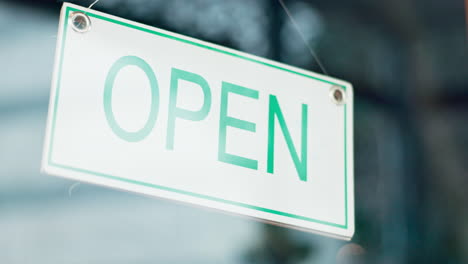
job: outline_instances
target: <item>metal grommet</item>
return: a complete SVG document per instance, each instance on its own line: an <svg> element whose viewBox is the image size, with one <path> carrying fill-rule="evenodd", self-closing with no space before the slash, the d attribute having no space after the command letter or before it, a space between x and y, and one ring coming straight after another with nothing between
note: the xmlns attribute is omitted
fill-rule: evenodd
<svg viewBox="0 0 468 264"><path fill-rule="evenodd" d="M330 88L330 92L329 93L332 100L336 105L342 105L346 103L346 94L345 90L342 87L335 85Z"/></svg>
<svg viewBox="0 0 468 264"><path fill-rule="evenodd" d="M70 20L72 29L77 32L82 33L84 33L90 30L91 26L91 22L89 17L85 14L81 12L74 12L71 16Z"/></svg>

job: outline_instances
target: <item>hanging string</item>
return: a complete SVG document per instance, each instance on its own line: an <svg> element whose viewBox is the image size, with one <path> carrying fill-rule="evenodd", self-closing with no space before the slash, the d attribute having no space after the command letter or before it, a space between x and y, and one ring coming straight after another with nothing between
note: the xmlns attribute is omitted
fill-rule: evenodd
<svg viewBox="0 0 468 264"><path fill-rule="evenodd" d="M88 8L89 9L91 9L96 3L100 1L101 0L95 0L93 3L92 2Z"/></svg>
<svg viewBox="0 0 468 264"><path fill-rule="evenodd" d="M325 75L329 75L328 74L325 68L317 55L309 44L292 15L290 11L286 5L285 4L283 0L278 0L280 4L284 10L294 27L300 36L302 40L315 60L322 71Z"/></svg>
<svg viewBox="0 0 468 264"><path fill-rule="evenodd" d="M69 187L68 192L70 198L72 195L73 190L80 185L80 182L77 182L73 184Z"/></svg>

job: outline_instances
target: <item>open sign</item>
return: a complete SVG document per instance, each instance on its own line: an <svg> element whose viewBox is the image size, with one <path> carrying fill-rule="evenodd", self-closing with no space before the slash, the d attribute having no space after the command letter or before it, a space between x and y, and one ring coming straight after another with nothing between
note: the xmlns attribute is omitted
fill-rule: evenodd
<svg viewBox="0 0 468 264"><path fill-rule="evenodd" d="M353 153L353 100L352 87L349 83L159 29L65 3L62 9L42 168L46 173L150 195L199 205L253 217L260 220L349 240L354 232ZM69 16L81 12L89 18L90 27L85 31L72 30Z"/></svg>

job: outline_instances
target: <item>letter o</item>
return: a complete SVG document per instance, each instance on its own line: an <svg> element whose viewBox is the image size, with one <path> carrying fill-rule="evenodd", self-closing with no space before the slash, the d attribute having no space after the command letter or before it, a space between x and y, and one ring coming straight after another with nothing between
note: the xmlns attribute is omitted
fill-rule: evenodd
<svg viewBox="0 0 468 264"><path fill-rule="evenodd" d="M105 81L103 101L105 116L109 126L114 133L120 138L129 142L137 142L146 138L151 132L156 122L159 108L159 90L156 77L149 64L142 59L136 56L124 56L119 59L113 64L108 73ZM148 119L143 128L135 132L130 132L125 130L117 124L112 108L112 95L115 78L121 69L129 65L133 65L138 67L145 72L150 83L151 91L151 107Z"/></svg>

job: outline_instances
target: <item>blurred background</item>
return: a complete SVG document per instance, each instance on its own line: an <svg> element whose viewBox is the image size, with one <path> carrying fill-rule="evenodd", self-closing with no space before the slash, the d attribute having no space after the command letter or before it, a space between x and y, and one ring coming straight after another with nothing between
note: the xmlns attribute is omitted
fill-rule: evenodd
<svg viewBox="0 0 468 264"><path fill-rule="evenodd" d="M355 90L355 165L356 233L351 243L263 224L246 219L166 201L39 174L61 1L0 0L0 263L302 263L468 263L468 101L467 2L460 0L397 0L385 1L363 0L285 0L307 41L316 51L330 75L353 83ZM314 71L321 71L277 0L101 0L94 9ZM87 7L93 1L71 1Z"/></svg>

